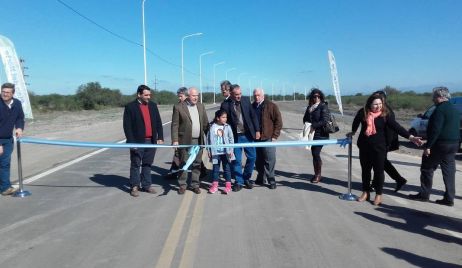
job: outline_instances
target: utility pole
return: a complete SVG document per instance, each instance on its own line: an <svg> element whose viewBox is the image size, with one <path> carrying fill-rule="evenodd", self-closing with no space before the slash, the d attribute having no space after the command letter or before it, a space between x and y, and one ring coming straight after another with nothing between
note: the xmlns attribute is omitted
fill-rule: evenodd
<svg viewBox="0 0 462 268"><path fill-rule="evenodd" d="M156 75L155 74L154 85L154 91L157 91L157 84L158 84Z"/></svg>

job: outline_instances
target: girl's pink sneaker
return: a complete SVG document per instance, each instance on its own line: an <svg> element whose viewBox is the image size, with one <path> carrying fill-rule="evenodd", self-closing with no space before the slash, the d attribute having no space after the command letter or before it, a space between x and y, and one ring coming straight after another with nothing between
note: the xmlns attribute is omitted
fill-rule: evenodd
<svg viewBox="0 0 462 268"><path fill-rule="evenodd" d="M227 194L232 191L231 184L231 182L226 182L225 185L224 194Z"/></svg>
<svg viewBox="0 0 462 268"><path fill-rule="evenodd" d="M209 189L209 193L212 194L217 192L218 190L218 181L214 181L210 187Z"/></svg>

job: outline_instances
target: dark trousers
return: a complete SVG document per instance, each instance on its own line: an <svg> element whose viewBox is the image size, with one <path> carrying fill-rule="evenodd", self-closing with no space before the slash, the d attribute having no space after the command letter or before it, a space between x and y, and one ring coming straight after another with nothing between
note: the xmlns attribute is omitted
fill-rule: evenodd
<svg viewBox="0 0 462 268"><path fill-rule="evenodd" d="M268 183L275 183L275 174L274 169L275 171L276 157L276 147L256 147L256 159L255 166L258 173L257 176L257 180L264 183L265 177L268 181ZM265 140L264 142L269 141Z"/></svg>
<svg viewBox="0 0 462 268"><path fill-rule="evenodd" d="M431 193L434 172L439 164L442 171L443 179L445 186L445 191L444 198L449 201L453 202L455 197L455 175L456 171L455 160L455 155L459 148L459 143L443 143L437 142L431 149L429 156L422 155L421 172L420 180L421 182L421 195L424 197L429 197Z"/></svg>
<svg viewBox="0 0 462 268"><path fill-rule="evenodd" d="M193 162L190 167L191 171L191 187L196 188L200 187L200 175L201 169L202 155L203 149L200 149ZM189 152L192 148L180 148L179 151L181 162L181 167L184 166L189 157ZM187 185L188 173L187 171L179 170L178 181L180 187L184 187ZM192 139L191 145L199 145L199 140L197 139Z"/></svg>
<svg viewBox="0 0 462 268"><path fill-rule="evenodd" d="M388 159L386 155L384 166L384 170L390 177L392 179L397 182L399 181L403 181L404 179L399 173L389 160Z"/></svg>
<svg viewBox="0 0 462 268"><path fill-rule="evenodd" d="M155 148L135 148L137 149L132 148L130 151L130 159L131 163L130 168L130 183L131 187L137 186L139 187L141 181L141 187L148 190L152 183L151 174L151 169L153 161L155 156L156 150ZM144 144L152 144L151 140L146 140ZM139 171L141 167L141 172Z"/></svg>
<svg viewBox="0 0 462 268"><path fill-rule="evenodd" d="M360 162L362 170L362 190L365 192L370 192L371 174L371 170L375 171L374 172L374 184L376 192L379 196L382 194L384 179L384 166L386 155L386 151L384 147L374 146L369 145L367 146L361 146L359 149L359 154Z"/></svg>
<svg viewBox="0 0 462 268"><path fill-rule="evenodd" d="M231 174L230 163L228 160L228 156L225 154L224 154L216 156L218 157L218 162L217 164L213 164L213 168L212 179L213 181L217 181L219 180L220 162L223 168L223 177L225 178L226 182L231 182Z"/></svg>
<svg viewBox="0 0 462 268"><path fill-rule="evenodd" d="M313 160L313 164L317 162L321 162L322 161L320 156L322 148L324 147L322 146L311 146L311 151Z"/></svg>

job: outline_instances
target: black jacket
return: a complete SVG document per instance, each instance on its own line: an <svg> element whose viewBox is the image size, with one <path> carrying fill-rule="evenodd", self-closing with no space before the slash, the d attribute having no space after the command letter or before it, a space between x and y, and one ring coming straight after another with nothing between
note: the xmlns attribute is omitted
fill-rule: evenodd
<svg viewBox="0 0 462 268"><path fill-rule="evenodd" d="M255 141L256 137L256 131L260 132L258 119L248 97L241 97L240 105L242 110L242 114L244 126L246 133L248 132ZM227 98L221 105L221 109L223 109L227 112L228 118L227 122L232 128L235 141L236 143L238 138L237 131L237 125L238 119L234 109L234 100L231 98Z"/></svg>
<svg viewBox="0 0 462 268"><path fill-rule="evenodd" d="M329 138L329 133L327 133L324 129L329 119L329 112L327 102L323 102L325 103L321 103L310 113L309 109L309 105L306 109L303 119L303 123L307 122L311 123L311 126L315 129L315 133L314 136L316 137Z"/></svg>
<svg viewBox="0 0 462 268"><path fill-rule="evenodd" d="M123 124L124 132L126 137L127 143L144 143L145 137L145 131L146 131L142 114L141 110L139 106L140 104L138 100L134 100L125 106L124 114L123 119ZM150 101L148 103L149 111L151 119L152 137L152 143L156 144L158 140L163 140L163 131L162 122L158 108L156 103Z"/></svg>
<svg viewBox="0 0 462 268"><path fill-rule="evenodd" d="M365 136L365 131L367 127L367 123L365 122L365 118L364 109L360 109L356 114L352 124L352 132L356 132L361 123L361 128L357 142L358 147L372 146L376 147L380 147L383 151L387 151L390 145L390 137L387 133L392 130L401 136L408 139L410 135L408 131L395 121L394 117L389 112L386 117L378 116L374 121L377 133L373 135L369 136Z"/></svg>
<svg viewBox="0 0 462 268"><path fill-rule="evenodd" d="M22 104L19 100L14 98L13 103L11 109L4 103L4 101L0 99L0 139L7 139L12 138L13 130L15 128L24 130L25 121L24 120L24 113L22 108Z"/></svg>

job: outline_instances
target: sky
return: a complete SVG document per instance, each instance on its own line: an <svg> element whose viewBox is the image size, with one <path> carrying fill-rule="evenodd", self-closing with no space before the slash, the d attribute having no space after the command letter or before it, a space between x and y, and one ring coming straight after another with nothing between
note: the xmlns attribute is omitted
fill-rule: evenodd
<svg viewBox="0 0 462 268"><path fill-rule="evenodd" d="M332 50L335 55L341 94L369 93L389 85L403 91L412 90L419 92L430 91L433 86L445 85L452 91L462 91L462 15L462 1L458 0L349 0L314 1L304 0L169 0L146 0L144 5L147 58L147 83L151 88L174 91L182 85L181 66L181 46L183 37L201 31L202 35L184 39L184 86L200 86L200 55L211 50L215 53L202 56L202 91L209 92L228 76L229 80L247 89L262 86L268 94L291 94L294 90L303 94L305 89L318 87L328 94L333 94L327 51ZM144 79L142 15L142 0L13 0L0 0L2 15L0 22L0 34L10 39L14 44L18 55L25 60L28 90L40 95L55 93L62 94L74 94L80 85L96 81L104 87L121 90L122 94L133 94ZM4 71L0 69L0 81L5 82Z"/></svg>

